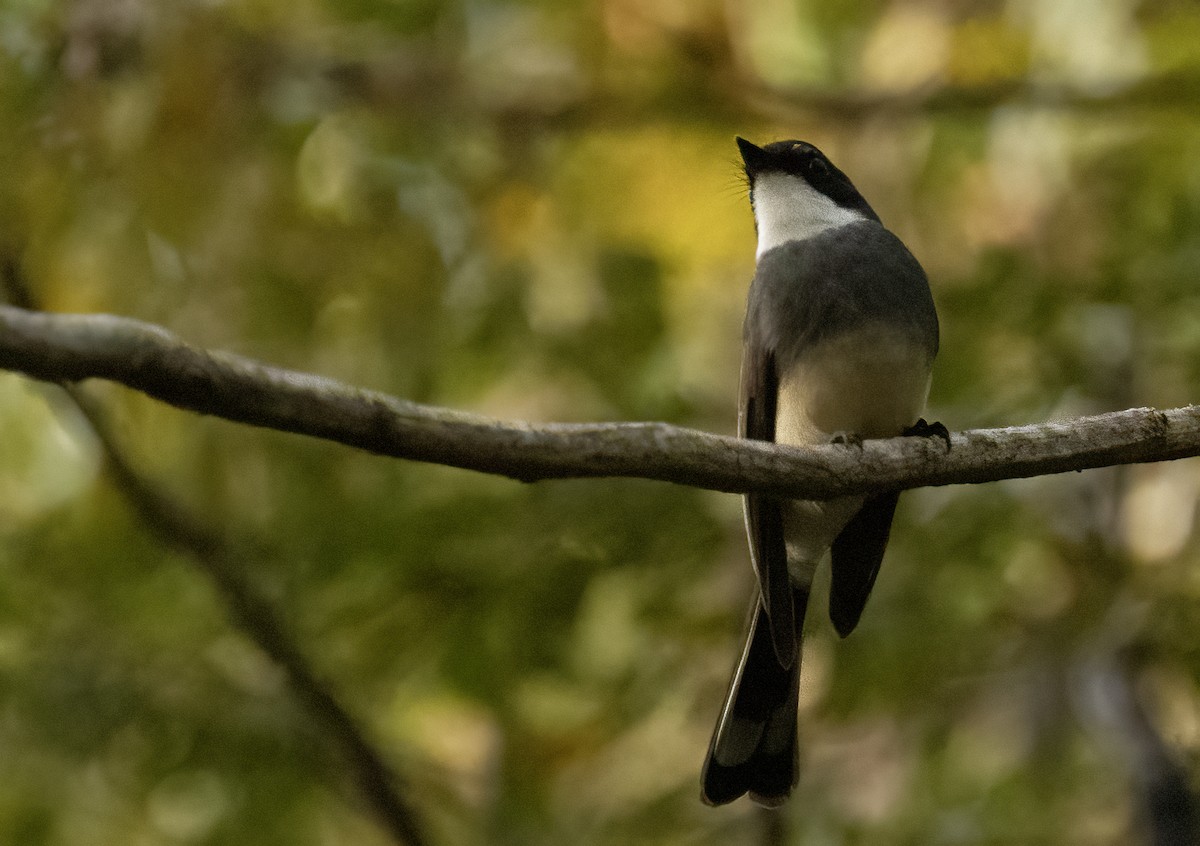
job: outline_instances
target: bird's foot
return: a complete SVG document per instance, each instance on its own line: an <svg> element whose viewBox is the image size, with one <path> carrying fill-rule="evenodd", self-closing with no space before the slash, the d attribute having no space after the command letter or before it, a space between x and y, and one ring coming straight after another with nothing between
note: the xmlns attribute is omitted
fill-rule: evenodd
<svg viewBox="0 0 1200 846"><path fill-rule="evenodd" d="M947 451L951 450L951 438L950 433L946 426L940 422L929 423L921 417L913 426L904 430L901 435L927 438L936 437L941 438L946 444Z"/></svg>
<svg viewBox="0 0 1200 846"><path fill-rule="evenodd" d="M835 444L858 448L860 451L863 447L863 438L855 432L842 431L834 434L830 440L830 443Z"/></svg>

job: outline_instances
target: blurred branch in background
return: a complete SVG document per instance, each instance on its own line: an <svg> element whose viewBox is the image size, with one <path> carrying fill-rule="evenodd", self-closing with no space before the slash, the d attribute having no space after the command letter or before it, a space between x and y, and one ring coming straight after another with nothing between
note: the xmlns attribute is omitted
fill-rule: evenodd
<svg viewBox="0 0 1200 846"><path fill-rule="evenodd" d="M223 602L231 623L255 644L285 673L291 688L320 731L351 772L359 794L398 845L419 846L427 842L414 810L401 793L402 783L328 684L319 676L266 597L245 574L248 556L224 533L207 524L175 498L140 474L130 463L114 437L103 408L78 386L66 384L62 386L86 419L101 444L115 482L139 517L162 543L185 554L208 577ZM4 296L26 308L35 304L14 260L6 259L0 269Z"/></svg>
<svg viewBox="0 0 1200 846"><path fill-rule="evenodd" d="M1021 108L1083 114L1108 114L1141 110L1194 110L1200 75L1190 72L1176 72L1144 78L1133 82L1117 82L1085 86L1032 82L1022 77L975 85L930 84L907 90L893 90L768 87L753 79L726 79L726 84L705 91L707 110L738 116L748 111L786 121L811 121L815 115L823 122L856 122L884 116L924 117L986 113L998 108ZM326 66L324 77L341 98L380 109L401 108L435 112L470 99L471 84L450 67L404 61L346 62ZM549 104L541 100L526 102L506 100L484 105L492 109L493 117L508 125L524 127L527 132L531 125L584 126L599 122L607 126L637 125L666 116L682 117L696 105L671 95L649 96L638 104L602 90L580 90L577 96L562 98Z"/></svg>
<svg viewBox="0 0 1200 846"><path fill-rule="evenodd" d="M1138 109L1173 109L1194 110L1200 78L1195 72L1161 74L1128 83L1100 84L1086 86L1038 83L1023 79L1005 80L986 85L966 86L929 85L908 91L831 91L827 88L808 90L762 90L751 99L765 112L792 117L799 112L840 120L859 120L886 114L921 116L985 112L1004 107L1105 114Z"/></svg>
<svg viewBox="0 0 1200 846"><path fill-rule="evenodd" d="M131 467L113 437L101 407L75 385L66 389L91 425L103 447L114 480L141 519L163 543L185 553L208 576L220 596L232 624L283 669L295 695L351 773L360 796L398 844L418 846L427 842L413 808L402 794L403 783L327 683L317 673L273 607L245 575L247 559L229 540Z"/></svg>
<svg viewBox="0 0 1200 846"><path fill-rule="evenodd" d="M1086 722L1091 724L1099 741L1115 742L1126 763L1126 769L1135 787L1139 822L1149 834L1148 842L1156 846L1190 846L1200 841L1200 812L1187 769L1180 763L1148 713L1138 689L1138 672L1131 644L1110 651L1102 648L1082 662L1078 672L1080 684L1078 700Z"/></svg>
<svg viewBox="0 0 1200 846"><path fill-rule="evenodd" d="M568 424L507 424L477 415L413 403L315 375L271 367L243 357L191 347L161 327L112 315L56 315L0 306L0 367L57 383L99 378L112 380L179 407L236 421L330 440L375 453L498 474L528 482L553 478L624 477L653 479L726 492L764 491L788 497L816 498L935 485L977 483L1200 455L1200 406L1167 410L1137 409L1036 425L955 433L949 452L939 438L902 438L865 442L860 449L834 445L812 449L795 449L701 432L661 423Z"/></svg>
<svg viewBox="0 0 1200 846"><path fill-rule="evenodd" d="M1103 115L1147 109L1194 111L1200 76L1190 68L1132 77L1114 73L1108 78L1057 81L1031 78L1023 73L970 84L936 78L919 85L797 86L770 85L736 61L717 31L701 34L662 27L657 34L671 47L676 60L710 82L681 99L674 88L650 88L635 93L610 83L560 85L551 92L544 86L525 86L496 98L479 98L479 80L465 67L438 50L405 50L366 59L350 58L295 45L286 38L256 32L249 46L257 57L253 76L263 90L285 78L323 85L342 105L353 103L381 111L398 110L430 120L448 113L484 114L504 126L527 132L533 127L636 126L664 118L685 119L699 112L746 118L756 114L777 119L857 122L883 116L930 117L987 113L1002 107ZM74 30L63 48L63 62L74 74L115 78L144 59L136 30L99 19Z"/></svg>

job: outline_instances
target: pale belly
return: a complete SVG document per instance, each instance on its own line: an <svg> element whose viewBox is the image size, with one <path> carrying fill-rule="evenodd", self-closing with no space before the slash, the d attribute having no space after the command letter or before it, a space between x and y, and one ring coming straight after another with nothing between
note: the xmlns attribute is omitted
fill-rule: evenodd
<svg viewBox="0 0 1200 846"><path fill-rule="evenodd" d="M928 396L931 363L926 352L903 335L879 326L826 341L811 350L781 381L776 416L776 442L795 445L827 444L836 433L852 434L865 438L898 436L921 416ZM809 583L817 563L862 504L863 497L849 497L826 501L791 501L783 507L784 533L792 578L803 584Z"/></svg>

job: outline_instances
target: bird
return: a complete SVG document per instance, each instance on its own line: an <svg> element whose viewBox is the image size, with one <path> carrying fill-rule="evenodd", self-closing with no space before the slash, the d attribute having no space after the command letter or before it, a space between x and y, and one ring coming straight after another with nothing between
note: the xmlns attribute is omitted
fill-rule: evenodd
<svg viewBox="0 0 1200 846"><path fill-rule="evenodd" d="M738 417L739 437L799 446L833 443L861 447L863 439L911 435L950 437L944 425L922 419L939 344L938 317L925 271L899 238L888 229L848 177L813 144L793 139L760 146L736 137L748 184L757 237L755 273L747 295ZM757 583L747 636L712 738L702 774L702 801L721 806L747 794L757 804L775 808L788 800L799 776L798 701L802 633L814 572L828 550L831 554L830 618L840 637L848 636L857 625L880 568L899 495L897 491L816 501L780 499L754 492L744 495L744 522Z"/></svg>

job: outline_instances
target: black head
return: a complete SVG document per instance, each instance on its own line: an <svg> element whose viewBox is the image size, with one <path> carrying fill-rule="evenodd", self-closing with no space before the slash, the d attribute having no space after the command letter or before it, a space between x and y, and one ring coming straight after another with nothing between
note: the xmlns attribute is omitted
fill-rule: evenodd
<svg viewBox="0 0 1200 846"><path fill-rule="evenodd" d="M831 162L818 148L804 141L794 140L776 141L761 148L738 136L736 141L740 149L752 195L757 177L767 173L782 173L801 178L816 191L828 197L839 206L857 211L878 222L878 217L847 176Z"/></svg>

